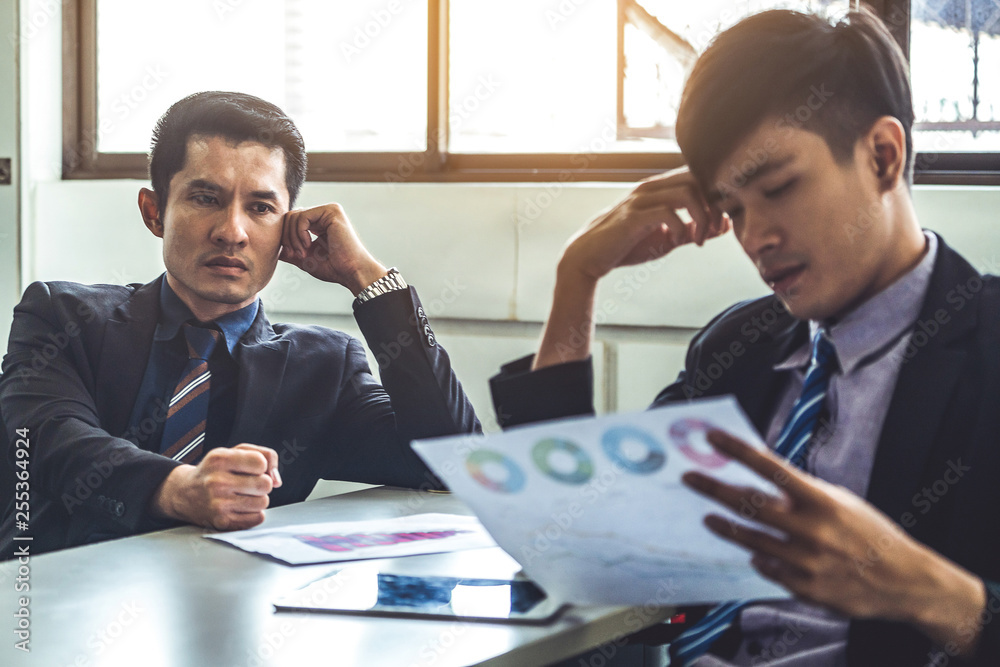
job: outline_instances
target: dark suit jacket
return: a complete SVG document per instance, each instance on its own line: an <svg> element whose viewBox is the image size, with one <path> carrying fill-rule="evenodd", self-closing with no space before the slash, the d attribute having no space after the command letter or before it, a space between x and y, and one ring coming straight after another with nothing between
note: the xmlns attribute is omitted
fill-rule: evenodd
<svg viewBox="0 0 1000 667"><path fill-rule="evenodd" d="M986 580L992 611L984 628L977 665L1000 665L1000 587L990 582L1000 581L1000 366L1000 279L981 275L942 240L927 295L904 360L878 444L867 499L899 523L917 539ZM793 318L774 295L736 305L715 318L693 339L680 377L658 395L652 407L704 396L734 394L759 432L764 435L788 376L773 371L773 366L808 339L808 323ZM528 360L519 360L491 380L495 405L506 426L543 419L593 412L590 361L563 364L528 373ZM851 665L924 665L934 648L922 634L906 624L881 621L851 621L847 653Z"/></svg>
<svg viewBox="0 0 1000 667"><path fill-rule="evenodd" d="M57 282L30 284L16 309L0 384L0 407L9 439L19 427L30 430L31 554L115 536L123 536L164 526L150 518L145 510L152 493L178 463L137 446L124 437L147 362L158 317L161 278L146 285L112 286ZM227 446L247 442L276 449L283 485L270 493L271 507L304 500L319 478L426 488L440 484L408 446L411 439L479 430L479 423L442 347L437 345L414 289L390 292L357 307L355 315L371 349L380 357L381 385L372 376L362 344L346 334L322 327L269 323L262 309L235 350L240 365L236 416ZM10 505L0 531L0 556L10 556L14 517Z"/></svg>

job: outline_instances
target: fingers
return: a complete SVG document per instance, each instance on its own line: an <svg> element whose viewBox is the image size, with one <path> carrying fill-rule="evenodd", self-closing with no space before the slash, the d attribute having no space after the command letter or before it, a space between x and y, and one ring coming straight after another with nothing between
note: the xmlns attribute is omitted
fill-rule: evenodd
<svg viewBox="0 0 1000 667"><path fill-rule="evenodd" d="M706 239L724 233L725 229L722 212L717 206L709 204L693 176L685 169L661 175L644 181L633 192L632 208L638 211L653 209L665 209L673 211L686 209L694 222L693 234L687 240L702 245Z"/></svg>
<svg viewBox="0 0 1000 667"><path fill-rule="evenodd" d="M252 457L245 459L245 463L249 466L249 469L243 472L250 474L266 474L270 476L274 487L280 487L282 483L279 472L279 460L278 453L274 450L270 448L246 443L242 443L232 448L232 451L238 450L250 454L255 453L264 457L264 469L261 471L259 463L261 459Z"/></svg>
<svg viewBox="0 0 1000 667"><path fill-rule="evenodd" d="M265 510L269 503L268 495L258 496L235 495L229 498L217 500L212 506L207 525L219 530L237 530L249 528L258 525L265 520Z"/></svg>
<svg viewBox="0 0 1000 667"><path fill-rule="evenodd" d="M283 261L302 269L304 259L300 257L288 246L283 244L280 250L278 257L279 261Z"/></svg>
<svg viewBox="0 0 1000 667"><path fill-rule="evenodd" d="M211 450L198 466L202 469L201 482L203 489L203 519L200 523L219 530L232 530L249 528L259 524L264 520L264 511L270 504L269 494L281 481L275 482L278 459L275 450L251 444L241 444L231 448L220 448Z"/></svg>
<svg viewBox="0 0 1000 667"><path fill-rule="evenodd" d="M694 227L693 223L685 223L672 211L648 211L635 216L633 222L643 226L638 232L645 235L635 242L625 256L617 262L618 267L643 263L662 257L676 247L691 241Z"/></svg>
<svg viewBox="0 0 1000 667"><path fill-rule="evenodd" d="M684 474L682 479L685 484L699 493L720 503L744 519L751 520L777 528L785 532L796 533L801 529L800 521L790 510L790 505L787 499L772 496L752 487L740 487L729 485L696 471L691 471Z"/></svg>
<svg viewBox="0 0 1000 667"><path fill-rule="evenodd" d="M263 493L269 493L271 489L281 486L282 481L278 469L278 455L273 449L246 443L230 448L217 448L208 452L198 466L204 475L215 474L225 476L233 476L240 480L240 486L250 492L259 490L250 480L256 479L266 480L267 486Z"/></svg>
<svg viewBox="0 0 1000 667"><path fill-rule="evenodd" d="M793 564L776 557L767 556L762 554L755 554L751 560L751 565L764 577L783 586L796 594L801 594L805 588L813 578L807 571L797 567Z"/></svg>
<svg viewBox="0 0 1000 667"><path fill-rule="evenodd" d="M787 561L800 561L804 555L803 545L751 527L729 518L717 515L711 514L706 516L704 522L711 532L721 538L739 545L755 553Z"/></svg>
<svg viewBox="0 0 1000 667"><path fill-rule="evenodd" d="M289 257L304 259L307 255L312 240L309 233L315 216L310 214L310 210L297 209L289 212L285 215L282 232L282 252Z"/></svg>
<svg viewBox="0 0 1000 667"><path fill-rule="evenodd" d="M816 500L820 494L811 477L797 468L788 461L766 449L758 449L723 431L715 429L708 432L705 437L713 447L726 456L743 464L765 479L770 481L796 500Z"/></svg>

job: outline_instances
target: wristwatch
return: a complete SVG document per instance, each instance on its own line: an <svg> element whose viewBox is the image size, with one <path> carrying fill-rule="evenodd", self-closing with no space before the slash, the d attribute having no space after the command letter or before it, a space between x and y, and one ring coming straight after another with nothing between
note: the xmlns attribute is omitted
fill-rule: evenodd
<svg viewBox="0 0 1000 667"><path fill-rule="evenodd" d="M357 303L363 303L382 294L392 291L406 289L408 285L407 284L396 267L392 267L388 271L387 275L379 279L361 291L356 298Z"/></svg>

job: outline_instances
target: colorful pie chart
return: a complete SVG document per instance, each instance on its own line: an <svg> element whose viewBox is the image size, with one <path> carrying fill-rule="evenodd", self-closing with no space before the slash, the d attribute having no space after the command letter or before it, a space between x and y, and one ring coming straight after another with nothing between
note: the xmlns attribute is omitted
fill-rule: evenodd
<svg viewBox="0 0 1000 667"><path fill-rule="evenodd" d="M525 475L523 471L516 463L506 456L493 450L480 449L473 452L466 458L466 466L469 473L479 484L492 491L504 493L517 493L525 486ZM502 467L503 473L497 476Z"/></svg>

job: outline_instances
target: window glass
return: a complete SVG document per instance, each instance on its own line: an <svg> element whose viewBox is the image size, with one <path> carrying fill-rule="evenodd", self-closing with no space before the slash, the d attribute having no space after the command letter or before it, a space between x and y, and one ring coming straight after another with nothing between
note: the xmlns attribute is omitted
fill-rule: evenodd
<svg viewBox="0 0 1000 667"><path fill-rule="evenodd" d="M911 5L910 65L915 111L914 142L917 152L1000 151L1000 0L915 0Z"/></svg>
<svg viewBox="0 0 1000 667"><path fill-rule="evenodd" d="M618 2L614 0L508 0L503 3L484 3L479 0L451 0L451 137L450 150L457 152L677 152L673 131L680 95L691 67L714 35L750 14L778 6L814 11L832 4L821 0L700 0L694 3L677 0L649 0L627 3L624 36L625 70L618 73ZM622 117L619 123L618 76L622 76Z"/></svg>
<svg viewBox="0 0 1000 667"><path fill-rule="evenodd" d="M300 127L310 151L420 151L426 147L427 30L427 0L354 0L345 3L316 0L172 0L167 4L129 0L98 0L98 145L100 152L146 152L153 124L170 104L189 94L204 90L234 90L257 95L282 107Z"/></svg>

